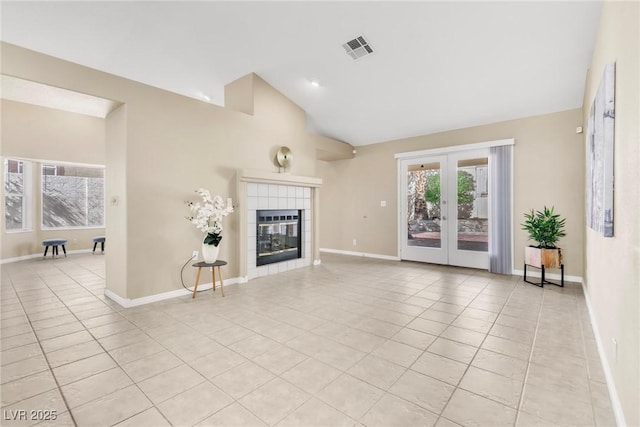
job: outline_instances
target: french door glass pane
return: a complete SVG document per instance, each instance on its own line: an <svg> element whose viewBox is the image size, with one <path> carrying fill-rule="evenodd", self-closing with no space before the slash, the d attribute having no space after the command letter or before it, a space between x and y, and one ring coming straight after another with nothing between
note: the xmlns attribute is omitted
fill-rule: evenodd
<svg viewBox="0 0 640 427"><path fill-rule="evenodd" d="M457 166L457 249L462 250L488 252L488 158L479 158L459 160Z"/></svg>
<svg viewBox="0 0 640 427"><path fill-rule="evenodd" d="M442 247L441 236L441 218L440 185L441 173L440 163L409 165L407 180L408 185L407 236L407 245L416 246L438 248Z"/></svg>

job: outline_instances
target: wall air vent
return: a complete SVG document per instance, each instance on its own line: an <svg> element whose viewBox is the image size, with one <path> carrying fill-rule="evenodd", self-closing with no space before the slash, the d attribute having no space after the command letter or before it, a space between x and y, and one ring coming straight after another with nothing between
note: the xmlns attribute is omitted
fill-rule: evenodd
<svg viewBox="0 0 640 427"><path fill-rule="evenodd" d="M365 39L364 36L361 35L356 38L347 42L342 45L346 52L352 59L357 60L369 55L373 53L373 49Z"/></svg>

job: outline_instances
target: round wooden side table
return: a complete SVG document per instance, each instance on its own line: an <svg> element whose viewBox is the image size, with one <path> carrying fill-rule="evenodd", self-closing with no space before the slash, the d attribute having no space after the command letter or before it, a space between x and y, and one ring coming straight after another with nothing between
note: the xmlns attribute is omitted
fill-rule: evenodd
<svg viewBox="0 0 640 427"><path fill-rule="evenodd" d="M223 298L224 296L224 287L223 278L221 270L221 266L227 265L227 262L222 260L217 260L212 263L208 263L203 261L192 264L193 267L197 267L198 269L192 298L195 298L202 268L205 267L210 267L212 274L212 288L215 293L216 288L216 284L215 273L217 268L220 281L220 287Z"/></svg>

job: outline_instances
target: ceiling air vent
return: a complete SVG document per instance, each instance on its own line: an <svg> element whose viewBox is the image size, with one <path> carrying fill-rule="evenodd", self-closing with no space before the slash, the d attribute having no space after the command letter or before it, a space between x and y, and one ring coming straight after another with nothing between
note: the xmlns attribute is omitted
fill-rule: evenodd
<svg viewBox="0 0 640 427"><path fill-rule="evenodd" d="M362 35L354 39L349 41L342 45L346 52L352 59L357 60L373 53L373 50L369 44Z"/></svg>

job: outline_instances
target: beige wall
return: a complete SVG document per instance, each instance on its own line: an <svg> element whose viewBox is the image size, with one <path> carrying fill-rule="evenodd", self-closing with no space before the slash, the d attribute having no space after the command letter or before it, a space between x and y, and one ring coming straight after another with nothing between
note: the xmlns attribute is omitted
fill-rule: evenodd
<svg viewBox="0 0 640 427"><path fill-rule="evenodd" d="M596 45L586 85L583 108L584 120L586 125L589 111L599 84L605 64L616 62L615 103L615 138L614 167L615 181L614 204L614 238L605 238L587 227L585 231L586 287L608 366L612 374L627 425L632 426L640 425L640 373L640 181L639 165L640 161L640 114L639 21L640 7L638 2L624 2L604 1Z"/></svg>
<svg viewBox="0 0 640 427"><path fill-rule="evenodd" d="M189 213L184 204L185 200L197 201L194 189L202 187L210 189L213 194L236 198L235 175L239 168L259 169L278 172L273 162L278 148L282 145L290 146L295 156L290 172L295 175L315 176L315 146L304 129L304 115L301 110L260 79L256 78L254 116L227 110L182 96L145 89L148 93L140 100L126 101L128 109L127 144L127 265L128 298L135 298L177 289L179 270L194 250L199 250L203 235L183 218ZM226 217L224 235L221 245L220 258L229 261L229 266L224 273L228 277L237 277L239 273L237 238L239 234L238 214ZM188 281L192 281L193 269L188 269ZM258 116L262 111L268 118ZM272 100L272 110L267 106Z"/></svg>
<svg viewBox="0 0 640 427"><path fill-rule="evenodd" d="M5 100L0 103L2 127L1 132L2 145L0 153L2 157L81 163L100 165L105 165L105 124L103 119ZM32 201L31 206L32 230L27 232L6 232L4 226L4 214L1 220L2 232L1 259L6 259L40 253L44 250L41 241L48 238L61 237L68 239L67 250L73 250L93 248L92 236L104 234L104 229L58 230L41 230L41 200L40 195L41 177L40 173L41 163L37 161L32 161Z"/></svg>
<svg viewBox="0 0 640 427"><path fill-rule="evenodd" d="M127 158L127 106L123 105L108 115L106 119L106 162L108 166L105 171L105 212L107 228L105 232L109 248L105 253L106 259L106 277L108 278L109 288L118 295L127 295L127 255L128 251L127 240L127 174L126 170Z"/></svg>
<svg viewBox="0 0 640 427"><path fill-rule="evenodd" d="M107 287L122 297L137 298L180 289L180 268L194 250L199 250L203 235L184 218L188 213L184 200L195 200L195 189L204 187L224 197L235 197L235 172L242 168L278 172L273 161L278 148L284 144L292 149L295 158L289 171L292 175L314 176L316 172L316 142L312 134L305 132L305 112L257 76L246 77L254 87L228 92L229 97L253 94L253 116L171 93L14 46L2 43L2 72L13 76L122 102L127 107L109 120L108 131L121 145L107 154L107 204L118 195L119 206L107 209L107 237L113 232L127 234L121 239L124 249L109 245L110 250L122 250L126 255L107 259ZM225 277L236 277L238 273L238 214L225 218L225 227L220 256L230 263L224 270ZM125 183L109 183L112 166L126 176ZM195 275L193 269L187 268L185 280L191 283ZM111 276L126 277L126 284L114 283ZM126 224L126 231L110 229L112 224ZM247 102L230 100L230 104L246 106Z"/></svg>
<svg viewBox="0 0 640 427"><path fill-rule="evenodd" d="M224 89L225 99L225 108L245 113L250 115L254 115L254 95L253 91L254 85L254 74L249 74L226 85Z"/></svg>
<svg viewBox="0 0 640 427"><path fill-rule="evenodd" d="M323 136L319 135L315 135L316 145L316 157L318 160L331 161L346 159L350 159L354 157L354 148L352 145Z"/></svg>
<svg viewBox="0 0 640 427"><path fill-rule="evenodd" d="M2 125L1 130L3 156L16 156L24 158L104 165L105 159L105 121L100 118L57 110L3 99L0 100Z"/></svg>
<svg viewBox="0 0 640 427"><path fill-rule="evenodd" d="M331 162L319 162L318 174L324 181L321 197L321 216L323 225L320 246L324 248L397 256L397 162L393 155L398 153L511 138L515 138L514 160L514 264L516 269L522 269L524 247L529 244L519 224L523 221L523 214L531 208L540 209L544 206L555 206L556 211L567 218L567 236L559 241L565 257L566 274L582 277L583 268L583 164L584 152L581 135L576 134L574 129L582 123L581 109L540 116L358 147L354 159ZM379 207L382 200L387 201L387 207ZM351 245L354 238L358 246Z"/></svg>

